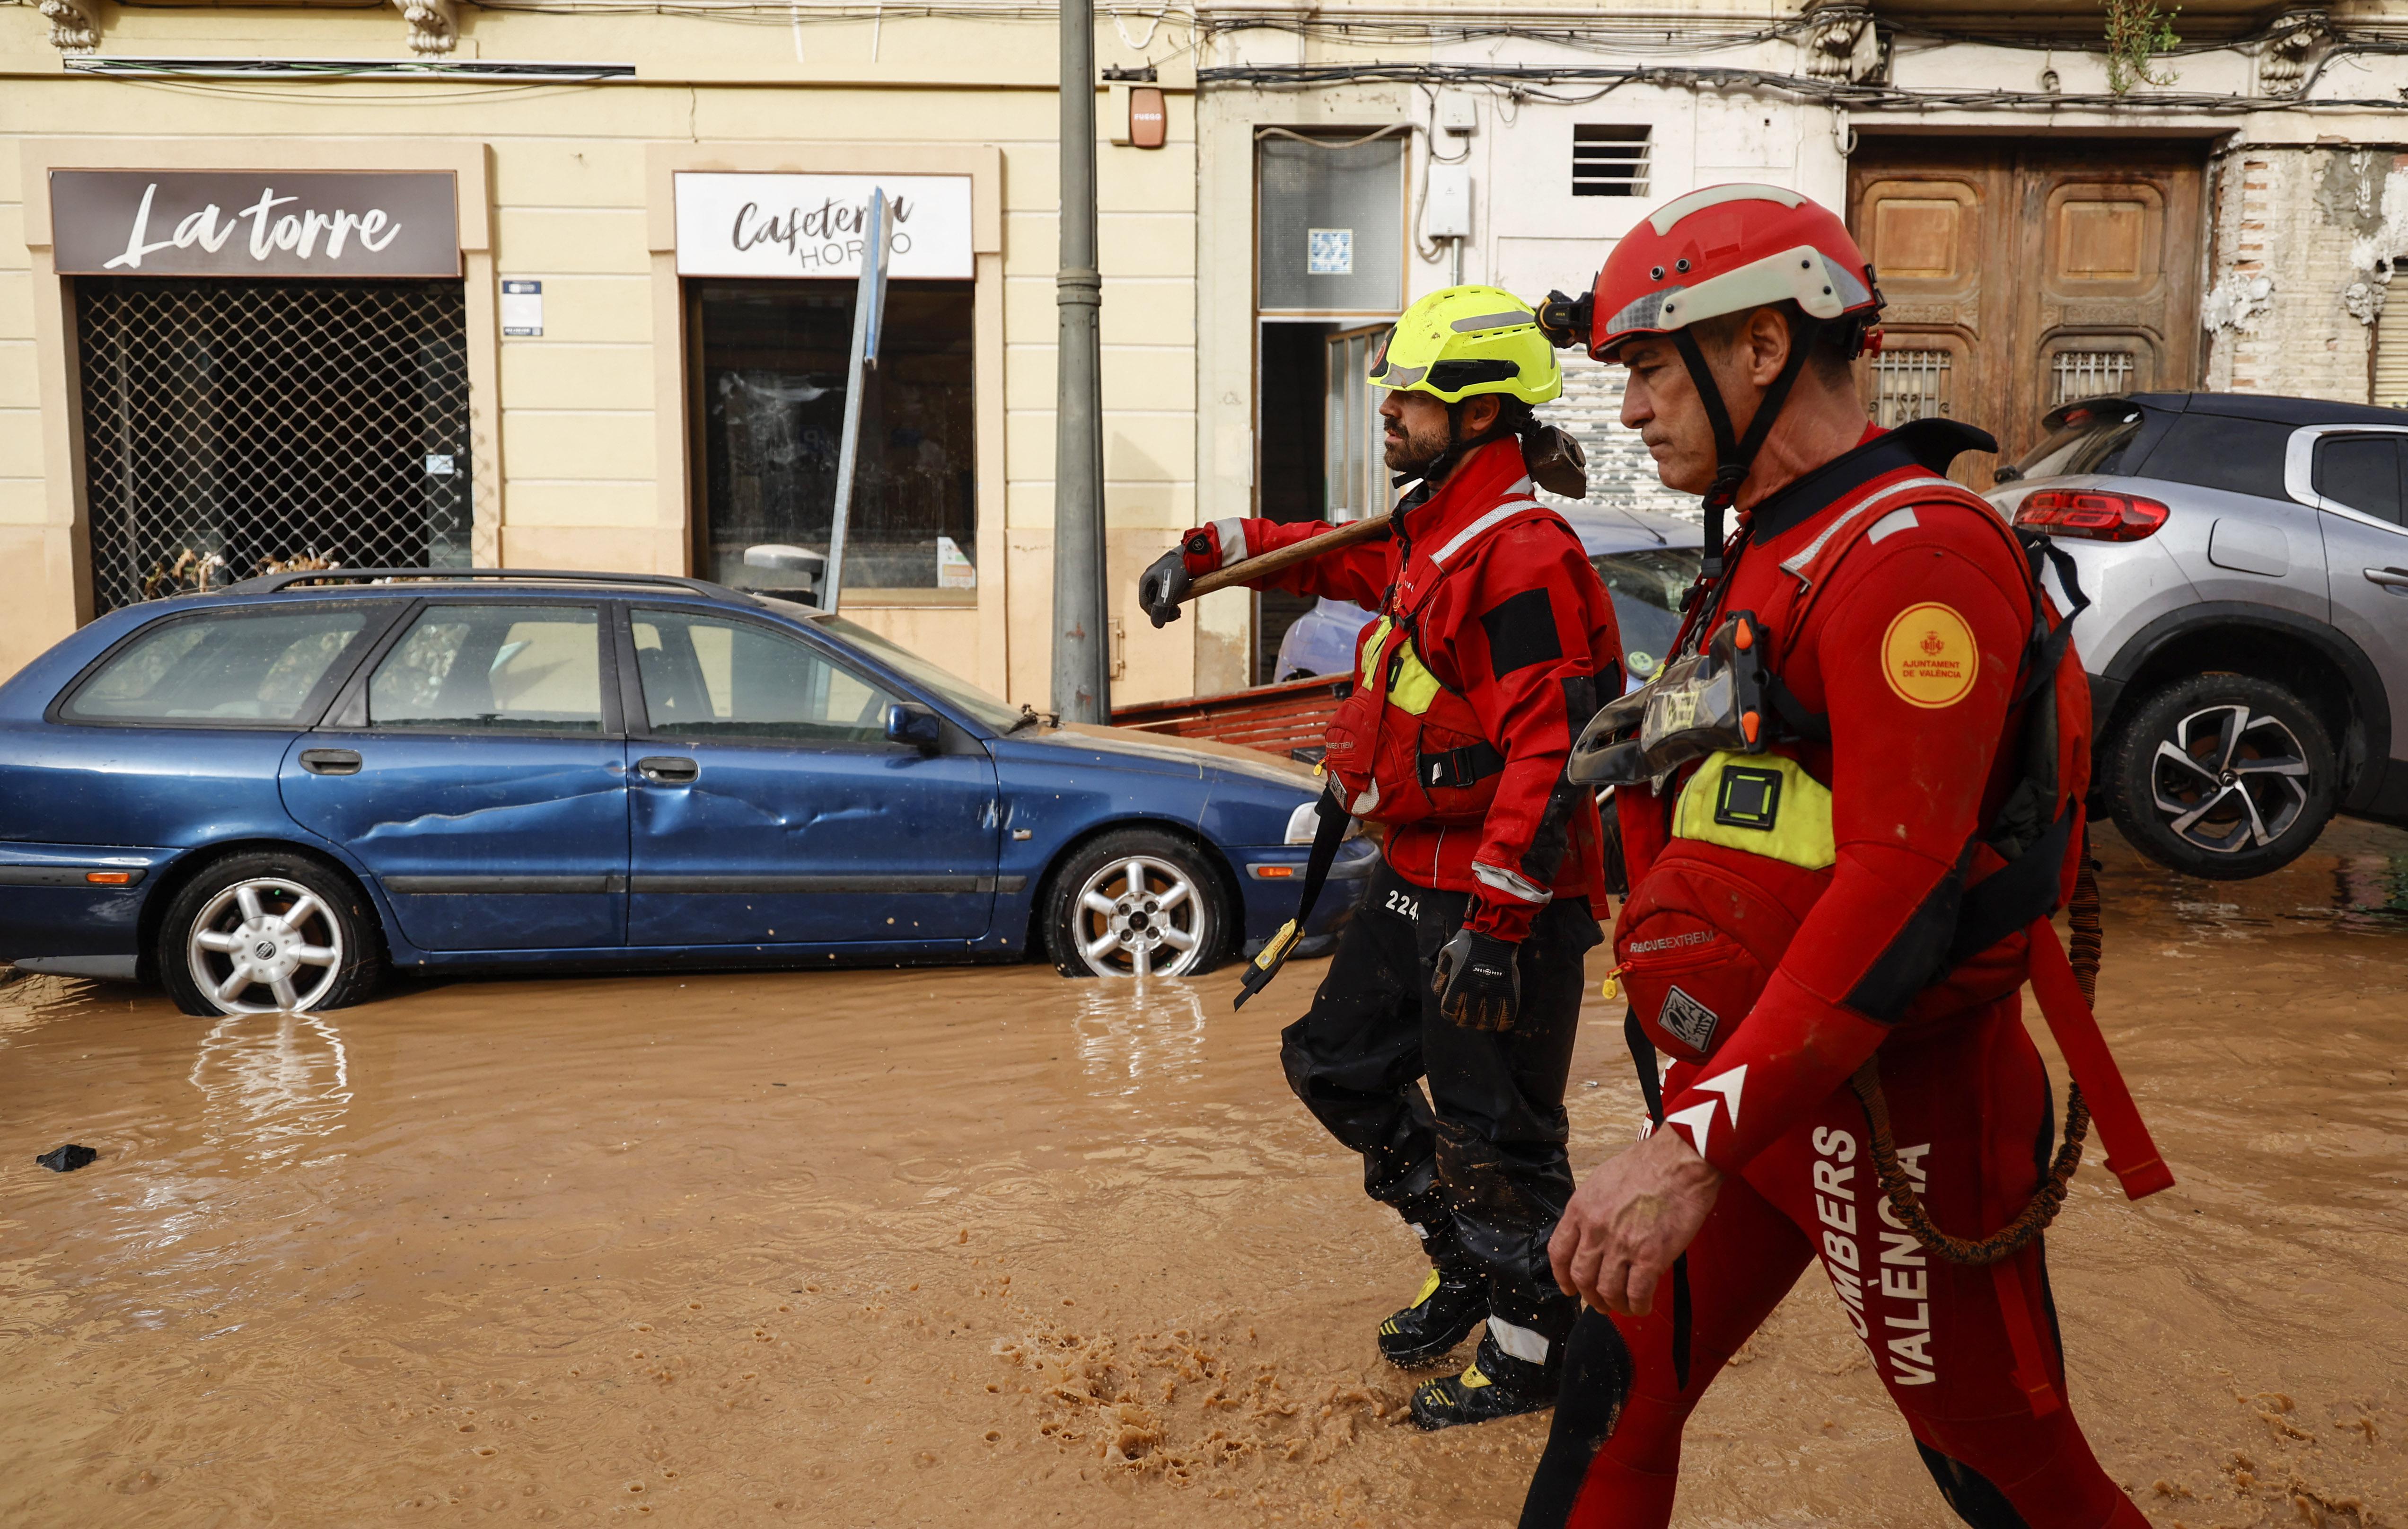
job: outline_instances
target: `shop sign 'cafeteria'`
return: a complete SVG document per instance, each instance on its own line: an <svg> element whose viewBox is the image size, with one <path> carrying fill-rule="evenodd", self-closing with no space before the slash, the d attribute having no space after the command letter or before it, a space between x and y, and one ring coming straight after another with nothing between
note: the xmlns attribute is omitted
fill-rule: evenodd
<svg viewBox="0 0 2408 1529"><path fill-rule="evenodd" d="M50 174L54 267L60 274L222 277L265 276L457 277L461 272L453 174L446 172L60 170Z"/></svg>
<svg viewBox="0 0 2408 1529"><path fill-rule="evenodd" d="M888 276L897 279L968 279L974 276L970 180L968 176L681 172L676 176L677 267L681 276L858 278L869 202L874 190L883 189L889 201Z"/></svg>

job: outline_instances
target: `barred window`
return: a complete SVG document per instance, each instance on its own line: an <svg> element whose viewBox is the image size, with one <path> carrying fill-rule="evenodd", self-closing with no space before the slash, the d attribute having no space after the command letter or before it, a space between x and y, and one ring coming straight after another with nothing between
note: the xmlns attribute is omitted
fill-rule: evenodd
<svg viewBox="0 0 2408 1529"><path fill-rule="evenodd" d="M1650 129L1645 125L1574 123L1570 189L1574 196L1643 196L1648 195L1651 154Z"/></svg>
<svg viewBox="0 0 2408 1529"><path fill-rule="evenodd" d="M1945 417L1952 415L1952 353L1944 350L1884 350L1871 358L1872 413L1877 424L1887 429L1918 418Z"/></svg>
<svg viewBox="0 0 2408 1529"><path fill-rule="evenodd" d="M2103 351L2081 352L2060 352L2053 359L2054 406L2090 397L2124 392L2132 384L2135 359L2129 353Z"/></svg>
<svg viewBox="0 0 2408 1529"><path fill-rule="evenodd" d="M307 281L77 278L75 290L94 611L295 567L465 566L470 561L471 490L465 300L460 281Z"/></svg>

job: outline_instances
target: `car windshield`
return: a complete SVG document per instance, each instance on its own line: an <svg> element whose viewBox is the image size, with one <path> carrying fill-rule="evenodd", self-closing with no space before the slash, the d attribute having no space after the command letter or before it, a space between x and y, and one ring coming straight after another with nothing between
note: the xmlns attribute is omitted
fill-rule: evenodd
<svg viewBox="0 0 2408 1529"><path fill-rule="evenodd" d="M872 630L835 614L816 618L814 627L862 652L997 732L1007 732L1025 718L1022 712Z"/></svg>
<svg viewBox="0 0 2408 1529"><path fill-rule="evenodd" d="M1592 556L1591 561L1612 599L1629 672L1637 681L1652 678L1678 632L1682 594L1695 582L1700 564L1701 552L1692 548L1662 548Z"/></svg>
<svg viewBox="0 0 2408 1529"><path fill-rule="evenodd" d="M2121 470L2123 451L2138 434L2143 417L2141 407L2119 399L2104 399L2093 404L2077 404L2054 411L2044 423L2051 433L2014 467L2012 476L2000 474L2002 481L2096 473L2112 473Z"/></svg>

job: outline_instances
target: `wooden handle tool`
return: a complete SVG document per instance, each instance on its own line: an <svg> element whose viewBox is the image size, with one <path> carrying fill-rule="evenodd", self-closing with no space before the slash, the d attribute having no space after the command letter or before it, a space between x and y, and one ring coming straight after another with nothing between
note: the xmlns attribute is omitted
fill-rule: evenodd
<svg viewBox="0 0 2408 1529"><path fill-rule="evenodd" d="M1222 589L1249 584L1320 555L1388 534L1392 516L1383 514L1354 522L1195 578L1184 599L1191 600Z"/></svg>

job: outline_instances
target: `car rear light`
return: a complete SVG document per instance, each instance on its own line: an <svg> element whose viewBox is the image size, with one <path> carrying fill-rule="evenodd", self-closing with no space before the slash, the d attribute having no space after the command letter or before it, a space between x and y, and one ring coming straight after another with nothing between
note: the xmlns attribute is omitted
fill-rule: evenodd
<svg viewBox="0 0 2408 1529"><path fill-rule="evenodd" d="M2155 534L2168 520L2171 509L2162 502L2138 496L2086 490L2042 489L2030 493L2021 501L2014 517L2014 525L2057 537L2114 541L2134 541Z"/></svg>

